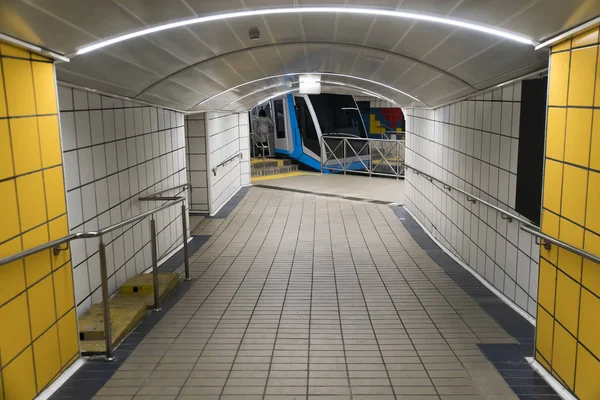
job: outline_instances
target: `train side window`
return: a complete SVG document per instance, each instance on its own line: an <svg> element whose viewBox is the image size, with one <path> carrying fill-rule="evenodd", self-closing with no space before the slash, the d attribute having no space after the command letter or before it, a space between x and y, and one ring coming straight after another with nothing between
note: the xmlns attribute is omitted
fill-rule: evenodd
<svg viewBox="0 0 600 400"><path fill-rule="evenodd" d="M307 105L305 99L301 97L295 97L297 116L299 127L302 133L304 133L308 139L318 140L318 136L309 110Z"/></svg>
<svg viewBox="0 0 600 400"><path fill-rule="evenodd" d="M276 132L276 137L280 139L286 137L285 132L285 122L284 115L283 100L275 100L274 103L275 122Z"/></svg>

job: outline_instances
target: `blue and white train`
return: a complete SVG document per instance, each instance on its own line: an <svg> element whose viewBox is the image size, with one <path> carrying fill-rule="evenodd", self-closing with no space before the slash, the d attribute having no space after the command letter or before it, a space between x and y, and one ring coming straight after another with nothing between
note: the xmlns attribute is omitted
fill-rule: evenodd
<svg viewBox="0 0 600 400"><path fill-rule="evenodd" d="M270 154L286 156L297 161L302 164L315 170L321 170L322 139L330 137L345 137L351 139L366 139L367 135L364 123L357 105L353 97L349 95L325 94L313 95L290 94L270 100L251 111L252 120L256 115L258 109L263 108L274 123L275 127L273 136L270 140ZM354 152L350 148L346 149L346 164L348 170L360 170L370 163L370 156L368 150L364 145L365 141L356 140L351 142ZM343 145L336 148L338 140L327 140L331 150L335 150L335 157L330 156L331 151L327 150L330 159L325 164L339 167L340 163L344 163L344 156Z"/></svg>

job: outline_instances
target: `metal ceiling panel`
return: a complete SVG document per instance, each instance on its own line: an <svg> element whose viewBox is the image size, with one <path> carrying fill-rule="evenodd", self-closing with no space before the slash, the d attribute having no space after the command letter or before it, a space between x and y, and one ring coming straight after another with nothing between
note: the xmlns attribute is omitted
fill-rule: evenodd
<svg viewBox="0 0 600 400"><path fill-rule="evenodd" d="M221 59L218 59L213 61L201 65L203 66L198 67L202 72L209 76L214 80L225 87L232 87L241 83L244 81L242 77Z"/></svg>
<svg viewBox="0 0 600 400"><path fill-rule="evenodd" d="M242 42L244 47L250 47L262 44L273 43L266 26L262 17L258 16L253 16L255 17L239 18L228 20L229 24L237 36ZM260 40L254 41L249 38L249 30L252 28L258 28L260 32Z"/></svg>
<svg viewBox="0 0 600 400"><path fill-rule="evenodd" d="M486 89L505 82L509 80L515 79L528 74L546 69L548 66L548 62L545 58L532 63L521 66L510 71L489 79L481 82L475 85L479 89Z"/></svg>
<svg viewBox="0 0 600 400"><path fill-rule="evenodd" d="M303 41L303 34L300 15L281 15L279 16L269 16L265 17L269 28L276 42L280 43L283 42L296 42Z"/></svg>
<svg viewBox="0 0 600 400"><path fill-rule="evenodd" d="M329 61L329 68L330 70L345 74L350 74L359 53L359 49L355 47L341 46L333 46L331 57Z"/></svg>
<svg viewBox="0 0 600 400"><path fill-rule="evenodd" d="M295 2L294 0L279 0L275 1L271 0L245 0L245 4L249 9L264 8L271 8L275 6L280 7L293 7Z"/></svg>
<svg viewBox="0 0 600 400"><path fill-rule="evenodd" d="M398 42L407 32L414 22L410 20L400 20L396 18L388 17L378 17L374 26L370 34L366 40L365 44L372 47L379 48L390 51L392 51Z"/></svg>
<svg viewBox="0 0 600 400"><path fill-rule="evenodd" d="M183 72L172 77L171 80L176 82L184 86L187 86L207 96L213 93L226 89L226 87L220 84L197 68L191 68Z"/></svg>
<svg viewBox="0 0 600 400"><path fill-rule="evenodd" d="M496 26L500 25L509 18L521 10L533 4L538 2L538 0L504 0L500 1L490 0L463 0L455 10L450 15L461 19L475 21Z"/></svg>
<svg viewBox="0 0 600 400"><path fill-rule="evenodd" d="M135 15L147 25L155 25L165 23L169 21L179 20L194 17L194 13L181 1L170 1L168 7L164 7L164 0L112 0L116 3L121 5Z"/></svg>
<svg viewBox="0 0 600 400"><path fill-rule="evenodd" d="M410 93L430 104L438 98L440 97L440 94L449 94L464 90L474 91L457 81L443 75L439 75L431 81L412 91Z"/></svg>
<svg viewBox="0 0 600 400"><path fill-rule="evenodd" d="M139 37L130 40L115 44L105 51L115 56L154 72L160 76L166 76L189 65L183 60L177 57L165 49L153 43L145 37ZM87 53L86 56L76 57L75 60L81 59L87 57Z"/></svg>
<svg viewBox="0 0 600 400"><path fill-rule="evenodd" d="M87 88L93 88L96 90L121 96L124 96L133 98L137 93L137 89L120 86L94 79L67 71L58 69L57 72L57 80Z"/></svg>
<svg viewBox="0 0 600 400"><path fill-rule="evenodd" d="M197 15L201 15L214 14L225 12L235 11L244 9L243 3L239 0L180 0L186 3L194 10Z"/></svg>
<svg viewBox="0 0 600 400"><path fill-rule="evenodd" d="M305 15L301 16L301 20L303 27L305 38L308 41L325 41L329 42L333 41L335 28L337 23L336 15L332 14L316 14L308 16Z"/></svg>
<svg viewBox="0 0 600 400"><path fill-rule="evenodd" d="M409 10L444 15L450 13L454 7L458 4L462 2L462 0L425 0L427 1L420 0L405 0L401 2L400 9L403 10Z"/></svg>
<svg viewBox="0 0 600 400"><path fill-rule="evenodd" d="M580 24L596 16L600 15L600 1L596 0L545 0L538 2L530 8L504 25L504 28L518 32L539 39L544 39L551 36Z"/></svg>
<svg viewBox="0 0 600 400"><path fill-rule="evenodd" d="M330 45L307 45L306 47L308 56L307 57L307 70L312 72L321 71L325 71L327 68L332 48Z"/></svg>
<svg viewBox="0 0 600 400"><path fill-rule="evenodd" d="M399 45L394 51L398 53L406 55L419 59L423 57L455 30L458 28L426 22L419 22L407 34Z"/></svg>
<svg viewBox="0 0 600 400"><path fill-rule="evenodd" d="M212 57L216 54L185 27L154 33L147 36L151 41L168 50L176 56L189 64L195 63Z"/></svg>
<svg viewBox="0 0 600 400"><path fill-rule="evenodd" d="M285 72L300 72L307 71L307 58L306 58L304 45L299 45L283 46L279 48L279 53L281 54L283 63L285 68Z"/></svg>
<svg viewBox="0 0 600 400"><path fill-rule="evenodd" d="M386 54L384 53L373 50L361 50L360 55L356 61L352 71L350 75L358 75L363 77L367 77L371 76L373 72L380 68L385 60Z"/></svg>
<svg viewBox="0 0 600 400"><path fill-rule="evenodd" d="M408 60L398 57L394 57L390 56L381 66L381 67L374 71L370 78L371 79L378 81L391 83L396 81L400 75L407 71L411 67L415 64ZM425 68L424 66L419 68Z"/></svg>
<svg viewBox="0 0 600 400"><path fill-rule="evenodd" d="M143 99L149 95L153 95L167 100L173 103L181 104L187 109L193 106L201 95L197 92L185 86L172 81L164 81L161 85L151 89L138 98Z"/></svg>
<svg viewBox="0 0 600 400"><path fill-rule="evenodd" d="M502 41L500 44L472 58L458 66L452 69L453 73L470 82L474 85L476 85L500 75L509 73L511 71L537 61L547 59L547 52L542 51L532 52L531 49L524 46L517 46Z"/></svg>
<svg viewBox="0 0 600 400"><path fill-rule="evenodd" d="M204 24L190 25L188 28L213 51L217 54L227 53L241 48L242 45L228 25L223 21L216 21Z"/></svg>
<svg viewBox="0 0 600 400"><path fill-rule="evenodd" d="M356 7L371 7L376 8L395 9L401 1L397 0L349 0L348 5Z"/></svg>
<svg viewBox="0 0 600 400"><path fill-rule="evenodd" d="M459 30L441 45L422 60L444 70L448 70L458 64L480 52L494 44L499 42L499 39L485 35L475 35L464 30Z"/></svg>
<svg viewBox="0 0 600 400"><path fill-rule="evenodd" d="M336 34L335 35L335 40L346 43L362 44L366 39L375 18L366 16L347 14L341 14L338 21Z"/></svg>
<svg viewBox="0 0 600 400"><path fill-rule="evenodd" d="M57 70L69 71L90 78L113 84L119 86L133 89L139 92L156 81L161 77L157 74L135 66L127 62L100 51L88 54L86 57L78 57L73 59L68 63L57 64Z"/></svg>
<svg viewBox="0 0 600 400"><path fill-rule="evenodd" d="M245 53L239 53L232 56L227 57L224 59L237 73L243 77L245 81L251 81L260 77L264 77L264 74L257 63L251 55L251 52L247 52Z"/></svg>
<svg viewBox="0 0 600 400"><path fill-rule="evenodd" d="M59 20L19 0L2 0L0 3L0 32L7 34L33 44L50 49L58 53L67 54L77 48L85 44L96 40L94 36L85 33L71 26L66 25Z"/></svg>
<svg viewBox="0 0 600 400"><path fill-rule="evenodd" d="M66 21L99 38L110 37L123 32L127 32L142 28L143 24L128 12L109 0L31 0L33 4Z"/></svg>
<svg viewBox="0 0 600 400"><path fill-rule="evenodd" d="M434 70L420 67L417 65L414 67L410 68L405 72L399 76L397 80L392 84L397 88L406 92L412 94L414 90L440 74Z"/></svg>
<svg viewBox="0 0 600 400"><path fill-rule="evenodd" d="M257 49L253 49L252 53L256 61L260 66L261 70L268 76L274 75L285 69L284 65L278 52L278 48L274 46L272 47L263 48Z"/></svg>
<svg viewBox="0 0 600 400"><path fill-rule="evenodd" d="M176 110L182 111L186 111L187 109L185 104L181 104L177 102L173 102L169 100L162 97L157 96L153 94L145 94L140 98L136 100L138 100L147 102L153 104L159 104L167 108L170 108Z"/></svg>
<svg viewBox="0 0 600 400"><path fill-rule="evenodd" d="M319 5L323 6L328 5L338 6L341 5L345 5L346 1L347 0L328 0L324 1L320 0L297 0L298 5L301 6L315 6Z"/></svg>

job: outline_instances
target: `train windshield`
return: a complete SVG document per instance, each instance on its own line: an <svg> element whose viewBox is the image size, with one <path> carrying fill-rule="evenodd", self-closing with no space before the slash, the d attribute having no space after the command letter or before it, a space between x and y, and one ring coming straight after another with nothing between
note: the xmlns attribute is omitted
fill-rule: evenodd
<svg viewBox="0 0 600 400"><path fill-rule="evenodd" d="M311 95L309 96L318 120L323 135L349 136L365 138L366 134L363 121L353 97L348 95L321 94L319 95Z"/></svg>

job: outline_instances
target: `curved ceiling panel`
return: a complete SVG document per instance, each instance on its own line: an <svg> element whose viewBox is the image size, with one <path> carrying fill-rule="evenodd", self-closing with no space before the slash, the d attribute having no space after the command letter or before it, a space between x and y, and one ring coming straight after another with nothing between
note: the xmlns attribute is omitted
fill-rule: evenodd
<svg viewBox="0 0 600 400"><path fill-rule="evenodd" d="M74 57L69 64L58 64L57 73L59 80L179 109L188 109L214 95L248 81L263 80L226 93L203 105L212 109L223 106L264 87L291 79L263 78L293 72L330 72L372 80L415 95L430 105L437 105L546 66L547 52L489 35L453 26L380 15L339 14L330 13L257 15L179 27L122 42L88 54ZM496 27L540 40L576 25L600 13L600 2L596 0L505 0L501 1L463 0L317 0L122 0L2 0L0 4L0 32L4 33L63 54L70 54L87 44L98 42L150 27L210 15L249 10L261 10L288 7L340 6L428 13ZM412 103L411 99L383 86L340 76L337 80L379 92L403 104ZM250 40L248 30L256 26L261 32L260 40ZM244 108L253 97L248 95L239 104ZM326 89L334 91L336 84Z"/></svg>

